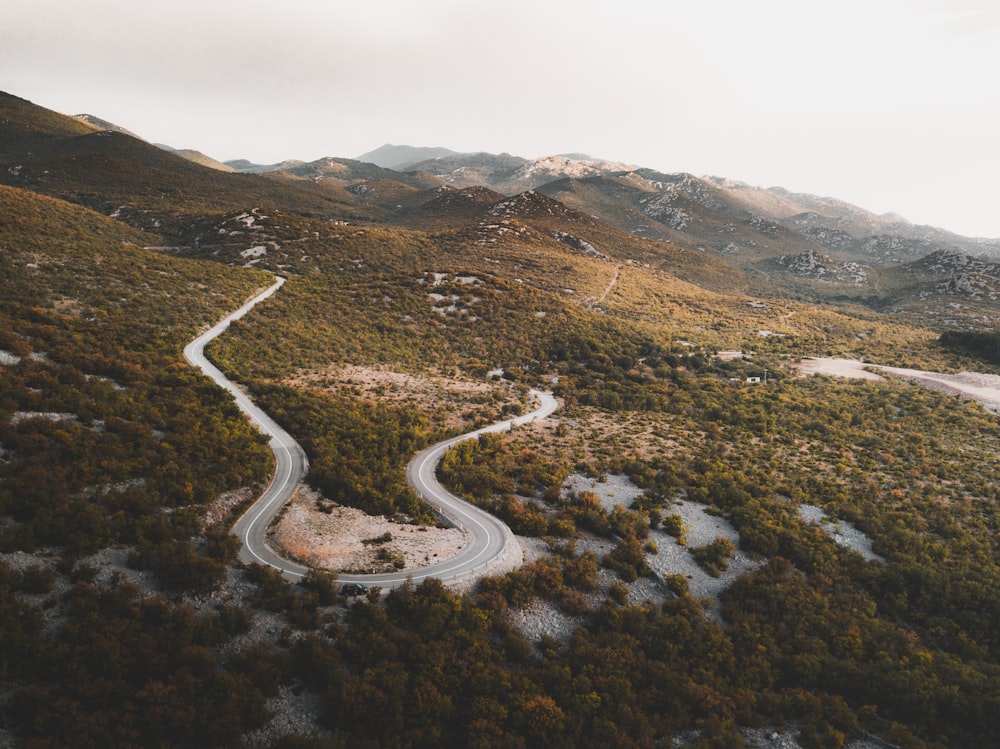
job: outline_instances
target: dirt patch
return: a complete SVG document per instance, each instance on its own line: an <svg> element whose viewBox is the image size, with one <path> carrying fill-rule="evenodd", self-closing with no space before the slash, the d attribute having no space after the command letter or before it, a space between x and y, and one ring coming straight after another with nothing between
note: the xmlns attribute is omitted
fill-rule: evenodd
<svg viewBox="0 0 1000 749"><path fill-rule="evenodd" d="M879 367L878 369L890 375L906 379L927 388L977 401L991 411L1000 411L1000 376L995 375L965 372L954 374L943 374L918 370L889 367Z"/></svg>
<svg viewBox="0 0 1000 749"><path fill-rule="evenodd" d="M235 490L223 493L216 498L207 509L201 521L202 531L206 531L217 524L229 521L233 511L242 504L248 503L259 493L252 487L242 487Z"/></svg>
<svg viewBox="0 0 1000 749"><path fill-rule="evenodd" d="M646 460L659 456L678 458L689 450L684 446L694 444L701 439L695 431L683 425L681 421L665 415L639 412L604 412L594 408L577 406L572 411L572 416L562 415L538 427L538 449L544 449L572 456L571 463L601 461L624 455L641 460Z"/></svg>
<svg viewBox="0 0 1000 749"><path fill-rule="evenodd" d="M834 358L817 358L813 359L804 359L795 366L804 375L821 374L840 377L874 380L884 380L885 378L864 368L871 366L859 360L853 360Z"/></svg>
<svg viewBox="0 0 1000 749"><path fill-rule="evenodd" d="M400 523L385 517L369 515L360 510L330 503L314 490L302 486L293 497L271 534L271 543L278 552L311 567L334 571L370 573L417 569L432 563L443 561L457 554L467 543L464 532L453 528L440 528Z"/></svg>

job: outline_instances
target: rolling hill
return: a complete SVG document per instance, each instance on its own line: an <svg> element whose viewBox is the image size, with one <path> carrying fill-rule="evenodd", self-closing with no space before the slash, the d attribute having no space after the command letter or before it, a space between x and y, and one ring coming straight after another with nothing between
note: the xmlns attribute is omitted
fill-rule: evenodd
<svg viewBox="0 0 1000 749"><path fill-rule="evenodd" d="M0 183L27 189L79 203L107 215L117 212L144 229L156 229L165 224L181 225L189 214L266 205L335 218L365 214L348 193L338 192L303 180L263 179L241 174L226 174L200 165L125 134L95 128L77 120L41 108L5 93L0 99L0 114L5 134L0 147Z"/></svg>

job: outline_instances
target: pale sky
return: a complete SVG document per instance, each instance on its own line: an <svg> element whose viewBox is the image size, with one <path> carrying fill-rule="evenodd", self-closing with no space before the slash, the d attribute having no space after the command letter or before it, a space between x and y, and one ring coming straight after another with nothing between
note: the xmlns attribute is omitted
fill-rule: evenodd
<svg viewBox="0 0 1000 749"><path fill-rule="evenodd" d="M840 198L876 212L897 212L908 219L974 236L1000 237L1000 2L996 0L555 0L169 0L4 0L0 25L0 89L63 113L90 113L121 125L154 142L196 149L220 160L244 158L260 163L334 156L354 157L388 142L535 157L574 151L669 172L687 171Z"/></svg>

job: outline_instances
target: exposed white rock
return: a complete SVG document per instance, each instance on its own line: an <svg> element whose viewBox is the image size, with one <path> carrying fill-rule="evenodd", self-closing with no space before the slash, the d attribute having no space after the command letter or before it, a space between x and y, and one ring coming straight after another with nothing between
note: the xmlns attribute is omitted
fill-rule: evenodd
<svg viewBox="0 0 1000 749"><path fill-rule="evenodd" d="M79 418L77 414L61 412L37 412L17 411L11 417L11 423L16 425L27 419L39 418L49 420L55 422L67 422L78 421Z"/></svg>
<svg viewBox="0 0 1000 749"><path fill-rule="evenodd" d="M860 553L866 560L873 561L885 562L884 558L872 551L872 540L863 533L845 521L830 522L822 508L807 504L799 505L798 512L800 517L810 523L817 525L839 545Z"/></svg>

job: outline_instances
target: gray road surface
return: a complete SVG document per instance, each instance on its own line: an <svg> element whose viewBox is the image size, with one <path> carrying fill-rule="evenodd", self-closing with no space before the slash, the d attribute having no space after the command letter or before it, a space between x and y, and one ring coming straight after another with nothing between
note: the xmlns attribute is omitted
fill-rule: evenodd
<svg viewBox="0 0 1000 749"><path fill-rule="evenodd" d="M532 412L436 444L418 453L407 466L407 480L417 493L440 515L465 532L469 543L454 557L416 570L372 575L339 575L340 582L360 582L385 588L396 587L409 580L416 582L428 577L453 579L483 568L502 554L513 540L512 532L502 521L449 493L438 481L435 474L436 468L447 449L461 441L476 438L482 434L505 431L516 425L547 417L559 407L551 393L531 390L531 398L539 404ZM291 436L251 401L239 387L227 379L204 355L204 347L228 328L230 322L243 316L256 304L267 298L280 288L286 280L279 277L275 284L189 343L184 350L185 358L233 395L238 405L268 437L276 459L276 474L263 494L235 524L232 531L242 540L241 561L265 564L280 570L286 578L296 582L306 574L307 567L281 557L267 545L266 531L274 517L291 496L308 471L308 461L302 448Z"/></svg>

